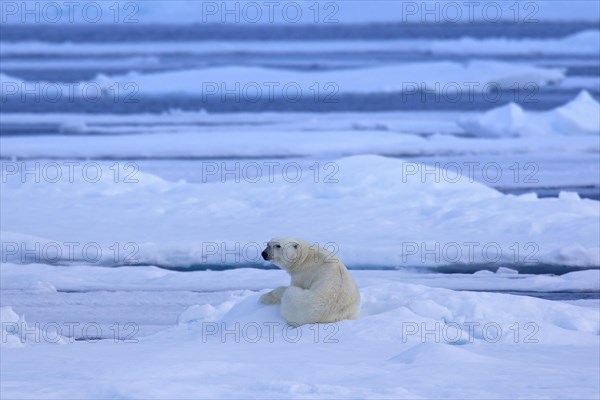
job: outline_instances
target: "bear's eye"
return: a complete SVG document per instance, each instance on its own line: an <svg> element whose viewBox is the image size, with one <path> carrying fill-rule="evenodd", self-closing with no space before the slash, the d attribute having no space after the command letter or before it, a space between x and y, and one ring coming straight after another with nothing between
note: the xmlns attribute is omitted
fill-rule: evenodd
<svg viewBox="0 0 600 400"><path fill-rule="evenodd" d="M277 248L281 248L282 247L278 244L277 244L273 247Z"/></svg>

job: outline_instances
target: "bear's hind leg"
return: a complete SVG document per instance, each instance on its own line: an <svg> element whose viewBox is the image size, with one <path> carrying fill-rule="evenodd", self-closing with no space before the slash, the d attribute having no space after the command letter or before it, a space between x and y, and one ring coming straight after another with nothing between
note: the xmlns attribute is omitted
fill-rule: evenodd
<svg viewBox="0 0 600 400"><path fill-rule="evenodd" d="M309 290L304 289L294 286L290 286L285 292L281 300L281 313L282 315L290 325L298 326L318 322L318 309L315 309L315 304L318 304L315 294Z"/></svg>

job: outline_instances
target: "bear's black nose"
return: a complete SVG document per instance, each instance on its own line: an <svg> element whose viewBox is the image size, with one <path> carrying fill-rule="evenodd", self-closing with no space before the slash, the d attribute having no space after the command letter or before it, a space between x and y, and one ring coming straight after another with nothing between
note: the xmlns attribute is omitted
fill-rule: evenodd
<svg viewBox="0 0 600 400"><path fill-rule="evenodd" d="M266 251L263 251L261 254L264 260L267 260L268 254Z"/></svg>

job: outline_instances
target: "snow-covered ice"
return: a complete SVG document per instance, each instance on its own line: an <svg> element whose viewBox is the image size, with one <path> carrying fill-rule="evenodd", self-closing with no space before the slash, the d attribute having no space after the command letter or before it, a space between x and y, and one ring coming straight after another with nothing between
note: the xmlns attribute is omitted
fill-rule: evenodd
<svg viewBox="0 0 600 400"><path fill-rule="evenodd" d="M337 93L412 92L423 90L447 93L460 92L490 86L504 89L531 85L544 86L562 81L565 76L562 70L554 68L545 68L494 61L483 61L473 60L464 65L460 63L444 62L418 63L328 71L298 71L272 68L232 66L162 72L142 74L134 72L121 76L100 75L90 82L81 82L74 87L73 93L77 96L85 96L89 87L97 85L106 91L115 90L115 84L125 93L130 93L133 84L137 95L188 94L203 95L206 99L234 92L241 93L245 99L271 99L284 98L293 99L304 93L333 97ZM27 88L36 86L5 74L0 74L0 84L3 96L12 96ZM49 91L58 90L47 82L39 82L37 87Z"/></svg>
<svg viewBox="0 0 600 400"><path fill-rule="evenodd" d="M582 199L575 193L562 192L559 198L538 199L535 194L518 196L504 195L451 169L426 167L422 164L377 156L353 156L303 169L293 163L283 164L284 168L265 175L244 175L243 171L256 170L257 161L238 164L239 173L234 179L197 182L170 182L151 174L138 171L134 163L76 163L67 169L59 164L37 164L38 180L22 172L37 166L4 161L5 180L2 184L2 240L13 245L4 249L4 261L31 262L31 257L58 262L79 261L93 257L100 264L144 263L178 267L229 263L242 264L258 262L265 241L282 232L332 246L350 266L426 266L479 263L534 264L538 263L577 266L600 266L598 220L600 213L597 201ZM217 177L224 173L219 163L207 161L201 164L198 173ZM66 249L64 243L79 242L77 249ZM91 243L100 254L86 255Z"/></svg>
<svg viewBox="0 0 600 400"><path fill-rule="evenodd" d="M36 300L55 305L46 313L27 319L30 328L22 341L16 334L10 334L12 346L2 348L2 397L96 398L101 397L237 398L249 395L265 398L296 397L353 398L357 396L377 398L428 398L440 396L467 398L563 397L593 398L598 396L599 317L597 308L508 294L456 291L434 287L445 280L430 276L406 275L398 271L353 271L362 295L361 319L289 329L275 307L258 304L259 293L289 280L282 271L244 269L222 272L171 272L150 267L133 267L112 269L84 266L66 267L3 265L2 289L7 299L21 303L2 307L2 319L9 331L14 331ZM581 283L580 288L598 282L598 270L568 274L560 278L522 276L532 289L541 287L533 282L546 279L554 289L570 287L569 281ZM64 291L73 290L111 290L89 292L107 307L93 307L93 314L81 315ZM495 275L448 277L446 286L460 287L460 282L486 282L493 287L516 287L513 280ZM177 310L170 309L171 320L152 332L131 328L157 321L170 304L168 299L183 298ZM71 326L82 332L76 341L66 334L60 344L54 343L57 326L63 336ZM130 313L127 307L134 307L127 291L131 289L147 312ZM60 292L32 291L31 286L37 280L55 286ZM207 290L203 303L194 305L186 290ZM81 287L82 276L86 276L87 286ZM102 331L103 341L95 336Z"/></svg>
<svg viewBox="0 0 600 400"><path fill-rule="evenodd" d="M137 43L117 42L113 43L77 42L54 43L50 42L5 42L0 49L0 54L7 56L33 54L39 55L120 56L144 55L149 57L138 59L149 63L158 64L158 60L150 56L173 54L184 54L207 55L240 51L252 53L287 54L294 52L305 54L341 52L410 52L414 54L432 54L447 55L451 54L478 55L551 55L556 54L567 55L590 55L599 54L600 30L587 30L560 39L519 39L491 38L481 39L466 37L458 39L434 40L415 39L409 40L323 40L318 42L297 40L293 41L272 41L267 47L263 41L229 41L167 42L147 42ZM33 62L21 59L6 62L5 67L12 67L26 63L28 67L37 68L52 66L51 60ZM78 60L60 60L62 66ZM89 59L85 63L93 63Z"/></svg>
<svg viewBox="0 0 600 400"><path fill-rule="evenodd" d="M98 128L103 131L124 132L125 134L109 136L59 136L55 135L31 137L2 137L0 154L6 159L17 158L64 158L112 158L123 159L208 157L215 158L288 157L321 157L372 153L393 156L414 156L460 154L497 154L500 150L505 152L546 154L566 150L575 153L592 153L599 150L598 137L546 137L542 144L537 137L527 137L516 139L491 139L485 138L476 140L440 134L423 137L418 135L374 129L362 129L326 131L277 131L268 127L253 136L249 136L248 127L222 127L211 130L192 126L161 127L157 128L106 127ZM72 124L62 126L72 132L93 132L97 129L94 125ZM478 134L486 134L479 124L474 132ZM135 133L149 130L158 133ZM300 137L301 141L293 140Z"/></svg>
<svg viewBox="0 0 600 400"><path fill-rule="evenodd" d="M598 153L600 149L597 137L600 132L600 105L588 92L582 91L576 98L564 105L546 112L527 111L513 103L481 113L435 112L411 112L373 113L367 121L360 113L342 113L322 115L299 113L217 114L177 112L156 115L146 114L126 116L112 115L43 114L36 115L20 113L2 115L2 123L19 125L26 121L30 124L57 125L57 130L68 135L6 136L0 137L0 156L6 159L19 158L118 158L122 159L208 157L212 158L275 157L316 157L339 156L370 153L405 157L458 154L536 153L542 155L567 151L574 153ZM476 136L476 141L464 136ZM540 143L539 136L544 136L544 141ZM293 140L300 135L302 141Z"/></svg>
<svg viewBox="0 0 600 400"><path fill-rule="evenodd" d="M388 1L278 2L271 22L266 2L131 1L98 3L78 2L73 20L35 23L19 7L69 10L63 2L2 2L0 153L0 253L0 398L600 398L600 202L600 121L598 59L600 53L599 2L589 1L392 2ZM260 294L289 282L288 274L264 262L260 254L267 240L282 233L320 244L339 255L357 281L362 299L360 318L339 323L288 327L276 306L259 305ZM304 96L340 94L340 108L292 102L298 87ZM104 12L96 25L81 20L82 3ZM280 12L284 8L302 7L302 18L292 25ZM75 91L68 101L48 101L53 88ZM126 96L134 88L138 104L112 102L115 90ZM140 23L119 25L110 20L116 10ZM248 23L246 10L262 6L262 19ZM104 95L98 104L79 90L97 89ZM240 7L237 22L217 8ZM251 103L257 90L273 103ZM458 6L462 21L450 21ZM240 104L229 102L235 91ZM501 94L495 101L484 94Z"/></svg>

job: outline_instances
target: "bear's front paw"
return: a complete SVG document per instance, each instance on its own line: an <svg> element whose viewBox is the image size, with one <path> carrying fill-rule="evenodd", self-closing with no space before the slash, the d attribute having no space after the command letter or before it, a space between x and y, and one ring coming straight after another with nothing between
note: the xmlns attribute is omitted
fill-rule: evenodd
<svg viewBox="0 0 600 400"><path fill-rule="evenodd" d="M281 302L281 298L284 292L287 288L288 287L279 287L267 293L262 295L260 298L260 302L264 303L265 304L278 304Z"/></svg>
<svg viewBox="0 0 600 400"><path fill-rule="evenodd" d="M273 301L270 291L269 293L263 294L260 298L260 302L264 304L275 304Z"/></svg>

